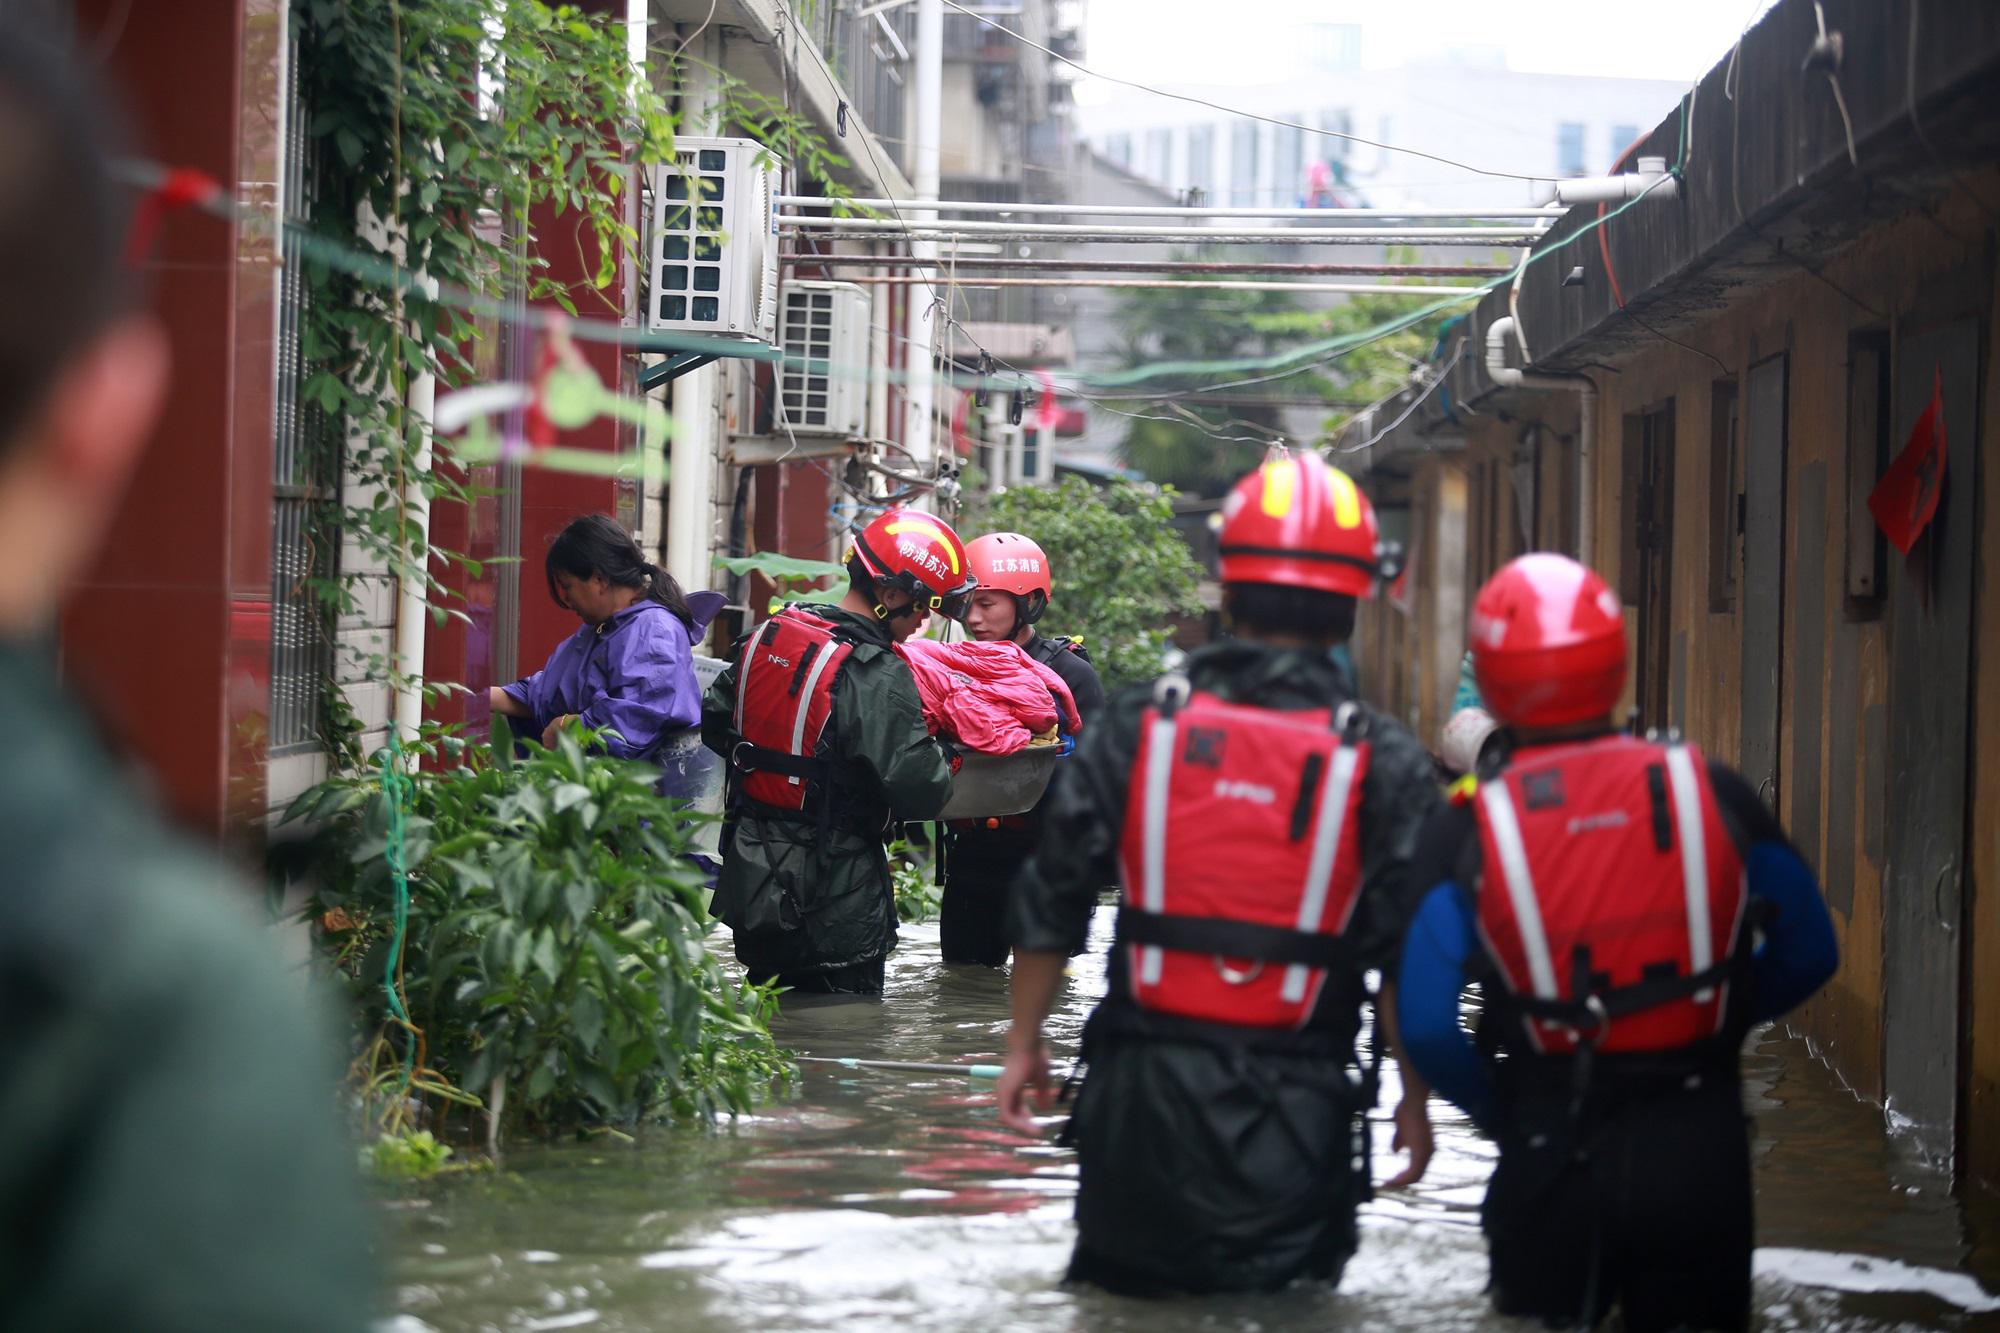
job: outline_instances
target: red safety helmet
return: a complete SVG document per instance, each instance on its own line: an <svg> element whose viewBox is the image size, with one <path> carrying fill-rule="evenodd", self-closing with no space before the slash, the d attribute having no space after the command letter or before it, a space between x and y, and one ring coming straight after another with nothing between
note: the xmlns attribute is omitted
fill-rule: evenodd
<svg viewBox="0 0 2000 1333"><path fill-rule="evenodd" d="M1384 571L1376 517L1369 500L1346 474L1327 465L1317 454L1307 452L1270 459L1237 483L1223 505L1220 535L1220 579L1225 583L1276 584L1356 597L1368 596Z"/></svg>
<svg viewBox="0 0 2000 1333"><path fill-rule="evenodd" d="M975 583L964 546L949 524L930 514L893 507L883 512L854 537L853 556L873 583L910 593L916 610L936 611L955 620L963 616L966 600ZM878 604L877 615L885 620L891 617Z"/></svg>
<svg viewBox="0 0 2000 1333"><path fill-rule="evenodd" d="M1597 573L1564 555L1534 552L1504 565L1477 594L1471 617L1471 647L1475 677L1488 711L1509 725L1556 726L1609 716L1619 702L1626 675L1626 645L1621 603Z"/></svg>
<svg viewBox="0 0 2000 1333"><path fill-rule="evenodd" d="M1052 579L1048 560L1041 547L1031 539L1019 533L1002 532L982 535L966 545L967 560L980 589L994 589L1014 595L1020 624L1031 625L1038 621L1046 609L1052 590Z"/></svg>

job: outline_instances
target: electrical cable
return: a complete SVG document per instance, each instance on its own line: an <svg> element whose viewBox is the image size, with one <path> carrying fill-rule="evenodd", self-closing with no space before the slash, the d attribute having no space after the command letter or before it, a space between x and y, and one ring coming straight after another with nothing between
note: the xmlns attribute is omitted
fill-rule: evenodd
<svg viewBox="0 0 2000 1333"><path fill-rule="evenodd" d="M1398 428L1441 386L1463 356L1466 342L1462 339L1451 358L1441 366L1395 420L1358 445L1335 445L1333 452L1343 454L1356 453L1371 448ZM1393 395L1380 401L1386 403Z"/></svg>
<svg viewBox="0 0 2000 1333"><path fill-rule="evenodd" d="M1100 73L953 0L940 0L943 5L1052 58L1087 76L1156 96L1204 107L1231 116L1368 146L1382 150L1422 158L1471 173L1489 177L1536 182L1550 180L1546 177L1486 169L1418 149L1401 147L1355 135L1254 113L1188 94L1176 93L1136 81Z"/></svg>

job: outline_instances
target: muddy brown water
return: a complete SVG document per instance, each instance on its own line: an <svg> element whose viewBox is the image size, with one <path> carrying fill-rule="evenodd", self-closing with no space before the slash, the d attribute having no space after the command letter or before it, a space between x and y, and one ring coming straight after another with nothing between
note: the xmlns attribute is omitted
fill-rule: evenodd
<svg viewBox="0 0 2000 1333"><path fill-rule="evenodd" d="M1073 1156L997 1123L989 1084L954 1078L806 1065L794 1096L714 1133L652 1130L632 1148L597 1142L516 1148L499 1174L438 1184L389 1203L394 1333L469 1330L1020 1330L1024 1333L1228 1330L1269 1333L1335 1328L1457 1330L1529 1328L1489 1313L1477 1210L1494 1152L1450 1107L1434 1102L1439 1150L1423 1183L1363 1208L1362 1243L1337 1292L1305 1288L1267 1297L1137 1301L1059 1285L1072 1236ZM1847 1091L1795 1038L1769 1030L1746 1053L1746 1098L1758 1121L1757 1328L1768 1330L2000 1329L2000 1251L1991 1201L1964 1204L1881 1133L1879 1112ZM906 927L883 1002L791 1003L778 1024L779 1040L802 1055L971 1063L998 1060L1008 1020L1004 974L941 964L935 927ZM1053 1048L1066 1057L1102 987L1102 955L1079 957L1050 1025ZM1376 1173L1389 1175L1388 1125L1378 1122ZM1398 1093L1388 1070L1378 1121Z"/></svg>

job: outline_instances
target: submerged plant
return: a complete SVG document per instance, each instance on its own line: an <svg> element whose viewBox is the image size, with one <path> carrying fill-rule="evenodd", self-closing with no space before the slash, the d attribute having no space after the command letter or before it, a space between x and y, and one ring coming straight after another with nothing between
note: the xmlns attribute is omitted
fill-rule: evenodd
<svg viewBox="0 0 2000 1333"><path fill-rule="evenodd" d="M328 959L353 990L361 1032L355 1079L386 1129L401 1128L412 1098L477 1107L502 1125L544 1133L622 1123L665 1111L706 1118L747 1109L789 1067L769 1033L770 995L729 977L710 950L701 871L684 855L697 816L656 794L657 770L591 752L591 735L573 726L552 750L526 743L518 760L507 747L464 749L444 766L331 779L300 797L286 819L317 823L311 919ZM398 864L407 882L406 918L399 931Z"/></svg>
<svg viewBox="0 0 2000 1333"><path fill-rule="evenodd" d="M905 923L923 923L935 919L941 909L942 890L936 881L934 861L911 840L898 838L886 846L899 920Z"/></svg>

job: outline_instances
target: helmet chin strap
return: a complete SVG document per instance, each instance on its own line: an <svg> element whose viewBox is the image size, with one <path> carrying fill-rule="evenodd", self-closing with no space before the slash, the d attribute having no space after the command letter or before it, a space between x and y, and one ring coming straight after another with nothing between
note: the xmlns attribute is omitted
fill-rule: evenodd
<svg viewBox="0 0 2000 1333"><path fill-rule="evenodd" d="M872 609L874 614L879 621L887 622L910 617L916 614L918 608L916 603L913 601L902 607L892 610L877 602Z"/></svg>

